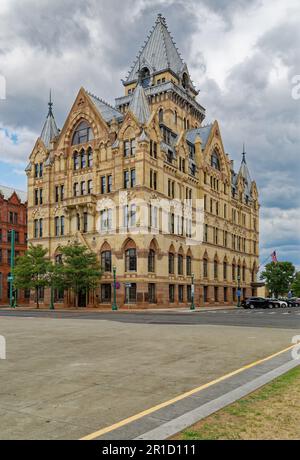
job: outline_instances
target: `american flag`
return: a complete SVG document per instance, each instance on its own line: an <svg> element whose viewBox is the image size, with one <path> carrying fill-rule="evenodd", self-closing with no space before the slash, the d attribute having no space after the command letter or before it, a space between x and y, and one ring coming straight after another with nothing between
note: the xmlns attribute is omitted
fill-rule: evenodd
<svg viewBox="0 0 300 460"><path fill-rule="evenodd" d="M273 251L271 255L272 261L272 262L276 263L278 262L277 255L276 251Z"/></svg>

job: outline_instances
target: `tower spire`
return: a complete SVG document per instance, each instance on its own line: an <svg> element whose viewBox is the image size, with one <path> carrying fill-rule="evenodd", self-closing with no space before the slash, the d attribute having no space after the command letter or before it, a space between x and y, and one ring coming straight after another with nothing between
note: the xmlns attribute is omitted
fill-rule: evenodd
<svg viewBox="0 0 300 460"><path fill-rule="evenodd" d="M47 149L49 149L51 145L51 142L59 133L53 113L52 91L50 88L50 91L48 105L48 112L46 120L44 124L40 138L42 139Z"/></svg>
<svg viewBox="0 0 300 460"><path fill-rule="evenodd" d="M245 143L243 143L243 147L242 158L242 162L246 163L246 154L245 147Z"/></svg>

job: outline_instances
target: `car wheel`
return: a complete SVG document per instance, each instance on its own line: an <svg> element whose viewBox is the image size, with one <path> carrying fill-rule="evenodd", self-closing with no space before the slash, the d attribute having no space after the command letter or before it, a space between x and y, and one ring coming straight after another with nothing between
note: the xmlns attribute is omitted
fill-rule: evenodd
<svg viewBox="0 0 300 460"><path fill-rule="evenodd" d="M273 309L274 306L271 302L268 307L269 309Z"/></svg>
<svg viewBox="0 0 300 460"><path fill-rule="evenodd" d="M255 305L254 304L250 304L249 307L250 309L254 309L255 307Z"/></svg>

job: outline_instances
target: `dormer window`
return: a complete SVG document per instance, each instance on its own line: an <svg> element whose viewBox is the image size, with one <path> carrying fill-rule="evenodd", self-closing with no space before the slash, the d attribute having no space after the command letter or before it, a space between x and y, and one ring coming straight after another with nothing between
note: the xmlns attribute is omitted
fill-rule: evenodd
<svg viewBox="0 0 300 460"><path fill-rule="evenodd" d="M220 164L219 156L216 150L214 150L211 156L211 166L215 169L221 171Z"/></svg>
<svg viewBox="0 0 300 460"><path fill-rule="evenodd" d="M187 73L184 73L182 77L182 85L184 89L187 89L188 87L188 79L189 81Z"/></svg>
<svg viewBox="0 0 300 460"><path fill-rule="evenodd" d="M141 74L142 86L145 88L149 87L150 83L150 72L148 68L146 67L145 67L141 70Z"/></svg>
<svg viewBox="0 0 300 460"><path fill-rule="evenodd" d="M86 121L82 121L77 127L74 132L72 140L72 145L76 145L86 143L94 139L93 131L89 125Z"/></svg>

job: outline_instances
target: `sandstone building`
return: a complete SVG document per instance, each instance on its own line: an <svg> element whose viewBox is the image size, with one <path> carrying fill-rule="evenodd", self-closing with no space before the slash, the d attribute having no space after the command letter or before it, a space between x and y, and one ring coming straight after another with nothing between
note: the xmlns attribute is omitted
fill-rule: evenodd
<svg viewBox="0 0 300 460"><path fill-rule="evenodd" d="M205 110L197 100L198 92L192 82L188 68L178 53L163 17L159 14L156 22L123 84L126 93L117 99L114 107L98 97L81 88L62 129L57 128L50 99L48 116L41 134L30 156L30 161L26 170L28 178L28 224L29 242L41 243L48 248L52 260L59 260L61 246L76 240L95 251L101 261L103 272L97 291L88 293L89 305L110 307L112 298L112 267L116 267L118 284L117 299L119 307L142 307L147 308L185 306L192 301L192 276L194 274L196 306L215 304L221 305L236 302L237 290L240 283L243 297L254 294L259 252L259 208L257 188L249 173L244 152L238 173L234 171L233 163L225 152L218 122L204 125ZM56 303L73 304L68 293L56 292ZM86 297L84 292L80 302L84 307Z"/></svg>

